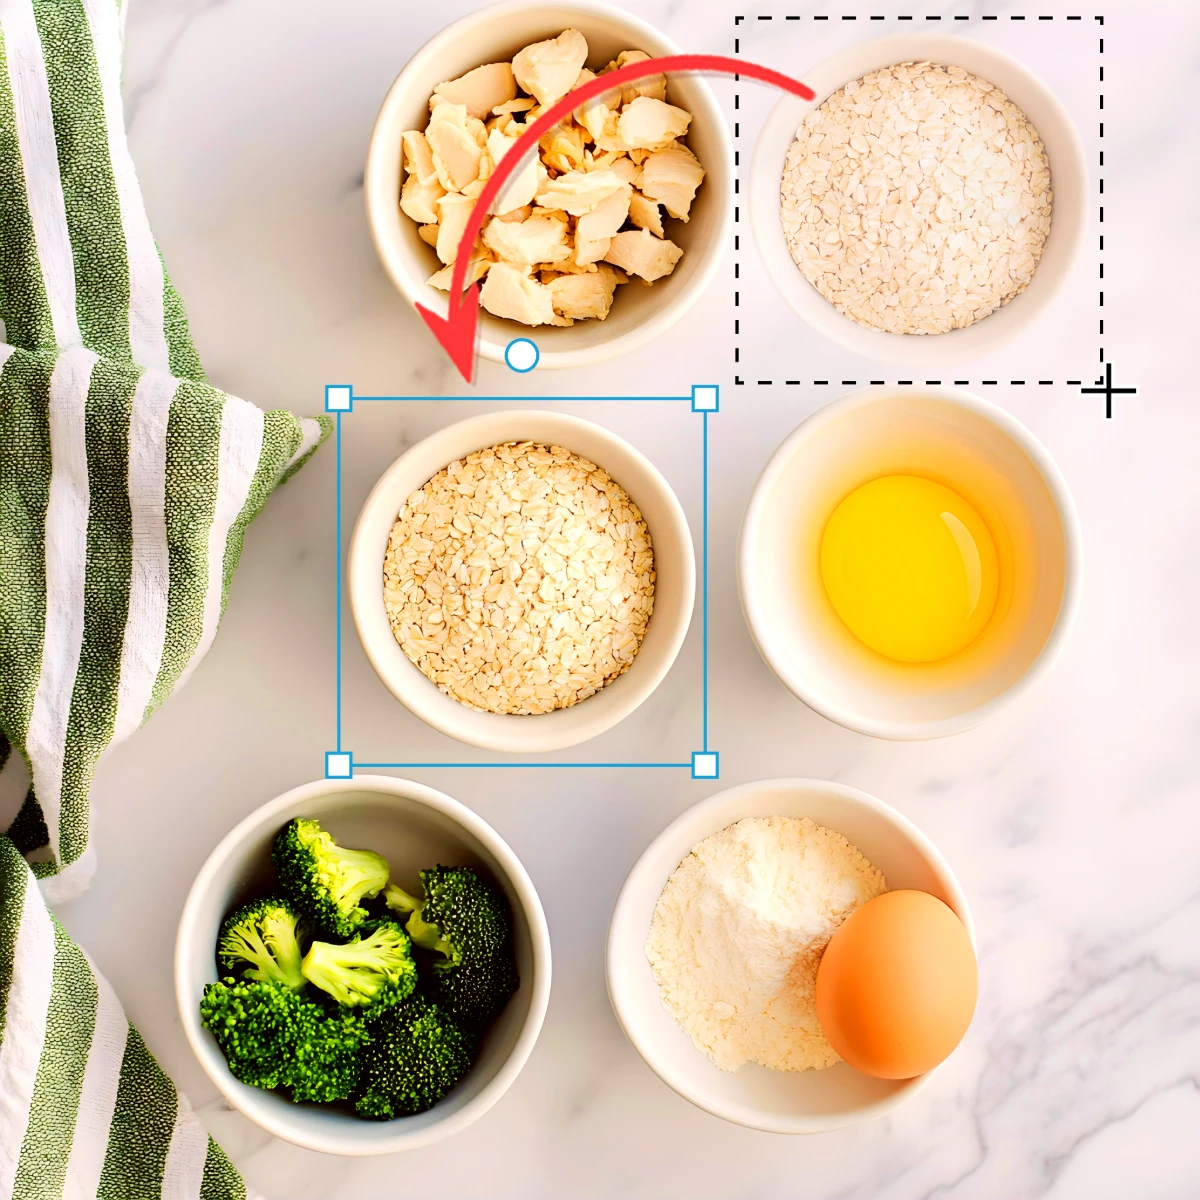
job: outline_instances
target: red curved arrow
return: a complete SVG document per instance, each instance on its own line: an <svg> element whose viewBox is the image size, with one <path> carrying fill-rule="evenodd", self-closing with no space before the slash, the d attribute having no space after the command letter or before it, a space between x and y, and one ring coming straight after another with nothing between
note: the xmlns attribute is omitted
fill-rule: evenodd
<svg viewBox="0 0 1200 1200"><path fill-rule="evenodd" d="M815 98L813 91L804 84L772 69L721 55L691 54L667 56L633 63L600 76L564 96L530 124L492 172L473 207L457 251L449 294L448 314L445 318L418 303L416 308L468 383L472 382L478 317L477 282L463 291L470 255L483 223L503 185L518 168L524 155L536 146L540 137L581 104L635 81L652 75L681 72L709 72L739 75L775 86L809 101Z"/></svg>

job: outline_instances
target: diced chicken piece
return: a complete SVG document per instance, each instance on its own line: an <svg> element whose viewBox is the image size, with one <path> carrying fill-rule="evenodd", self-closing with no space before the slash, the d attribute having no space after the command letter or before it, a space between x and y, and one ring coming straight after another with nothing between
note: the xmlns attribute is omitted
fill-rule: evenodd
<svg viewBox="0 0 1200 1200"><path fill-rule="evenodd" d="M598 272L606 278L614 289L618 285L629 283L629 276L618 268L605 262L598 263Z"/></svg>
<svg viewBox="0 0 1200 1200"><path fill-rule="evenodd" d="M435 94L456 105L464 105L469 115L482 120L496 107L513 101L516 95L516 86L512 66L508 63L495 63L480 66L455 79L438 85L434 90Z"/></svg>
<svg viewBox="0 0 1200 1200"><path fill-rule="evenodd" d="M480 254L472 257L468 265L465 282L465 287L476 282L486 274L495 261L485 254ZM454 264L443 267L428 279L428 284L443 291L449 291L452 284Z"/></svg>
<svg viewBox="0 0 1200 1200"><path fill-rule="evenodd" d="M648 198L662 203L671 216L684 221L688 220L690 208L697 190L705 175L704 170L688 148L680 144L650 154L642 164L638 185L640 191Z"/></svg>
<svg viewBox="0 0 1200 1200"><path fill-rule="evenodd" d="M542 154L542 161L549 167L563 173L580 168L584 163L584 147L585 131L568 119L556 125L538 141Z"/></svg>
<svg viewBox="0 0 1200 1200"><path fill-rule="evenodd" d="M446 194L436 178L428 183L423 183L416 173L408 175L403 186L399 203L402 211L411 219L422 224L435 224L439 220L437 205L440 199Z"/></svg>
<svg viewBox="0 0 1200 1200"><path fill-rule="evenodd" d="M573 111L573 119L594 137L593 127L604 129L608 114L616 112L620 105L620 92L618 88L610 93L602 94L584 103ZM580 72L571 90L575 90L596 78L596 74L584 67Z"/></svg>
<svg viewBox="0 0 1200 1200"><path fill-rule="evenodd" d="M639 96L623 107L618 122L618 135L623 142L632 148L656 150L663 148L686 133L692 116L684 110L649 97Z"/></svg>
<svg viewBox="0 0 1200 1200"><path fill-rule="evenodd" d="M554 310L563 316L572 319L606 319L611 307L616 284L614 279L598 272L593 274L575 274L561 275L547 283Z"/></svg>
<svg viewBox="0 0 1200 1200"><path fill-rule="evenodd" d="M639 96L643 96L665 101L666 93L666 75L657 74L621 86L620 101L626 105ZM628 50L623 52L600 73L604 74L634 63L647 61L651 56L645 52L638 50Z"/></svg>
<svg viewBox="0 0 1200 1200"><path fill-rule="evenodd" d="M641 229L647 230L658 238L663 238L665 234L660 207L658 203L649 199L634 189L631 197L629 211L629 219Z"/></svg>
<svg viewBox="0 0 1200 1200"><path fill-rule="evenodd" d="M584 128L600 151L621 153L630 149L621 139L618 132L619 114L616 110L619 103L619 92L610 96L602 96L587 102L574 111L574 120ZM582 74L590 76L590 71Z"/></svg>
<svg viewBox="0 0 1200 1200"><path fill-rule="evenodd" d="M487 130L483 121L468 115L465 124L467 131L473 139L482 150L486 147L487 135Z"/></svg>
<svg viewBox="0 0 1200 1200"><path fill-rule="evenodd" d="M538 188L537 197L540 206L550 209L561 209L575 216L581 216L591 211L611 194L627 186L614 172L608 169L600 169L589 172L573 171L562 174L552 180L548 179Z"/></svg>
<svg viewBox="0 0 1200 1200"><path fill-rule="evenodd" d="M531 203L546 175L545 169L541 164L536 150L531 150L526 159L503 186L493 206L493 212L502 215ZM497 166L516 142L517 138L509 138L494 129L488 136L488 154Z"/></svg>
<svg viewBox="0 0 1200 1200"><path fill-rule="evenodd" d="M615 157L607 166L626 183L634 184L640 169L624 154Z"/></svg>
<svg viewBox="0 0 1200 1200"><path fill-rule="evenodd" d="M612 239L604 260L650 283L671 273L684 252L670 240L656 238L647 230L621 232Z"/></svg>
<svg viewBox="0 0 1200 1200"><path fill-rule="evenodd" d="M489 269L480 293L480 302L487 311L498 317L510 319L532 326L555 323L555 314L549 289L519 268L503 262L498 262Z"/></svg>
<svg viewBox="0 0 1200 1200"><path fill-rule="evenodd" d="M437 180L437 174L429 144L423 133L419 131L407 131L402 134L402 146L405 171L416 176L422 184L429 184Z"/></svg>
<svg viewBox="0 0 1200 1200"><path fill-rule="evenodd" d="M444 102L435 109L425 133L426 138L433 153L433 160L442 187L447 191L460 191L478 177L482 149L467 126L467 114L465 106Z"/></svg>
<svg viewBox="0 0 1200 1200"><path fill-rule="evenodd" d="M485 126L490 136L491 132L498 132L511 139L518 137L525 129L524 125L516 121L510 113L504 113L485 122Z"/></svg>
<svg viewBox="0 0 1200 1200"><path fill-rule="evenodd" d="M516 55L511 65L516 81L524 91L535 97L539 105L545 107L551 105L571 90L587 58L588 48L586 40L580 32L574 29L566 29L556 38L528 45Z"/></svg>
<svg viewBox="0 0 1200 1200"><path fill-rule="evenodd" d="M438 201L438 236L436 244L436 251L443 264L452 264L455 260L474 203L474 199L453 193L447 193Z"/></svg>
<svg viewBox="0 0 1200 1200"><path fill-rule="evenodd" d="M528 266L544 263L556 263L570 257L570 248L567 241L568 227L566 223L549 216L535 216L521 222L490 221L483 232L483 242L501 261Z"/></svg>
<svg viewBox="0 0 1200 1200"><path fill-rule="evenodd" d="M492 110L493 115L498 116L526 111L534 106L536 102L532 97L517 97L502 104L495 106Z"/></svg>
<svg viewBox="0 0 1200 1200"><path fill-rule="evenodd" d="M501 222L518 222L526 220L533 214L534 210L533 205L525 205L502 214L496 215L494 219Z"/></svg>
<svg viewBox="0 0 1200 1200"><path fill-rule="evenodd" d="M438 232L438 226L435 224L424 224L419 227L418 234L422 241L431 246L436 247Z"/></svg>
<svg viewBox="0 0 1200 1200"><path fill-rule="evenodd" d="M574 246L574 259L577 266L582 267L598 262L609 252L611 238L587 239L581 238L577 231Z"/></svg>
<svg viewBox="0 0 1200 1200"><path fill-rule="evenodd" d="M582 265L604 258L609 248L609 240L617 234L628 217L632 190L628 184L622 184L621 188L607 197L590 212L579 217L576 224L575 255L576 261Z"/></svg>

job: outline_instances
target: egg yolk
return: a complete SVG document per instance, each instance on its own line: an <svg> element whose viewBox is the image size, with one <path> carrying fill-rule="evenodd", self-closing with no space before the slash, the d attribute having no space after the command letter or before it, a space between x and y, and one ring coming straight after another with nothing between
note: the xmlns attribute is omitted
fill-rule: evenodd
<svg viewBox="0 0 1200 1200"><path fill-rule="evenodd" d="M825 590L838 616L859 640L882 655L904 663L932 662L950 656L970 644L987 625L996 604L999 576L995 544L984 520L960 494L937 482L913 475L893 475L869 481L846 496L833 512L824 531L820 549L820 569Z"/></svg>

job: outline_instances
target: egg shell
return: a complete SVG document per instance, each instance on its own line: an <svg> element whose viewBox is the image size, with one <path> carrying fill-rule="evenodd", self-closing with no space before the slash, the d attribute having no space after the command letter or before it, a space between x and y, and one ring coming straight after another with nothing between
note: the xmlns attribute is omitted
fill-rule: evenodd
<svg viewBox="0 0 1200 1200"><path fill-rule="evenodd" d="M900 890L883 893L854 912L835 932L822 957L816 980L816 1007L823 1032L835 1051L854 1068L877 1078L907 1079L931 1070L949 1056L964 1036L974 1013L978 989L977 964L969 935L959 918L945 903L924 891Z"/></svg>

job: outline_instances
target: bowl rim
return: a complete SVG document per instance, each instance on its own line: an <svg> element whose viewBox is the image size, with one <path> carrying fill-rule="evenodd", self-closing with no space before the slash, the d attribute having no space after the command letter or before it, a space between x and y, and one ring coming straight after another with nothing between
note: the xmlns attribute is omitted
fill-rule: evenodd
<svg viewBox="0 0 1200 1200"><path fill-rule="evenodd" d="M618 962L613 933L618 924L632 919L626 912L633 905L632 890L650 872L649 860L671 844L700 816L715 818L710 834L724 828L717 815L756 793L785 789L801 793L820 793L871 813L906 838L939 878L952 902L951 906L966 928L973 948L977 949L974 923L967 897L952 868L927 834L901 812L863 790L833 781L796 777L779 777L737 784L689 807L652 839L632 867L620 889L608 925L605 952L606 984L613 1013L630 1043L650 1069L677 1094L708 1113L735 1124L775 1134L809 1134L827 1132L881 1116L895 1108L923 1088L939 1067L901 1083L892 1094L843 1114L807 1115L789 1118L756 1115L744 1106L721 1103L658 1060L652 1041L639 1037L624 1013L618 989L614 989L613 980L628 972L628 966ZM700 834L683 850L679 861L689 853L692 846L708 834ZM660 891L669 879L673 866L660 884Z"/></svg>
<svg viewBox="0 0 1200 1200"><path fill-rule="evenodd" d="M358 640L378 678L395 698L423 722L462 743L505 754L539 753L562 749L590 740L625 720L657 690L673 666L691 626L695 608L696 562L691 529L678 497L658 468L628 441L599 424L565 413L547 409L512 408L478 414L440 427L404 451L383 473L370 491L356 519L346 560L346 588ZM393 489L397 480L432 440L478 427L483 432L478 450L508 439L503 435L489 432L497 423L518 424L531 417L558 430L553 437L573 453L581 454L570 445L571 434L581 432L630 457L643 472L667 511L667 541L677 543L682 557L681 601L677 612L662 615L671 627L659 665L652 669L643 658L642 672L636 675L640 653L620 679L629 698L611 706L605 721L586 722L581 715L575 718L581 731L555 735L564 726L554 721L539 727L530 724L537 717L522 717L520 727L500 725L507 714L488 714L497 717L495 736L472 736L455 722L427 709L417 696L402 695L388 662L377 652L370 630L375 603L382 603L382 588L365 590L367 539L376 526L364 524ZM418 667L405 658L403 668L425 680ZM585 712L586 700L559 712ZM511 738L518 727L526 741L515 746ZM661 592L656 588L652 625L658 613ZM661 542L652 529L654 544ZM542 736L529 737L530 730Z"/></svg>
<svg viewBox="0 0 1200 1200"><path fill-rule="evenodd" d="M1082 590L1083 553L1081 528L1075 504L1057 464L1031 431L999 405L960 388L941 386L885 389L869 386L855 390L815 410L787 435L765 464L754 485L741 525L737 550L738 588L745 624L760 655L780 681L809 708L845 728L877 738L896 741L925 740L962 732L978 725L1030 688L1045 675L1059 656L1077 616ZM863 716L829 700L810 687L802 674L776 654L751 582L756 572L753 544L765 511L767 491L784 471L796 445L821 434L823 428L848 411L870 405L924 397L939 400L969 411L994 425L1028 456L1050 493L1062 524L1064 549L1063 591L1054 625L1040 651L1020 677L992 699L953 716L934 721L880 720Z"/></svg>
<svg viewBox="0 0 1200 1200"><path fill-rule="evenodd" d="M415 281L404 267L389 232L387 213L391 208L381 175L386 143L392 141L395 112L405 96L410 78L482 19L502 18L508 14L545 8L569 9L628 28L631 36L662 46L656 56L681 53L678 46L668 35L630 11L599 0L562 0L558 3L532 3L527 0L505 0L464 15L430 38L408 59L388 89L377 114L369 138L364 177L364 196L368 226L379 262L394 287L412 305L421 304L438 309L438 296L430 297L425 280ZM693 122L703 121L712 132L718 162L705 162L706 184L716 174L706 202L716 207L711 245L695 252L699 260L688 283L632 330L589 346L575 349L540 349L539 366L550 370L588 366L636 350L677 323L709 287L721 263L733 224L733 144L727 124L708 83L698 75L688 79L696 88L698 103L693 106ZM500 341L491 339L480 321L477 352L489 362L505 363L505 347L521 333Z"/></svg>
<svg viewBox="0 0 1200 1200"><path fill-rule="evenodd" d="M799 276L825 308L797 305L784 284L800 275L780 230L778 177L770 147L778 126L795 123L788 114L804 114L822 104L832 91L809 102L785 94L769 112L755 140L747 184L749 221L760 260L779 297L807 326L836 345L877 362L912 368L932 361L947 367L998 351L1032 326L1055 300L1077 260L1089 225L1087 161L1077 125L1051 87L1017 58L976 38L916 30L852 43L807 68L799 77L807 80L870 50L880 53L897 46L896 62L914 60L954 63L953 50L964 45L1016 75L1053 110L1065 132L1068 152L1060 166L1077 179L1079 195L1074 210L1068 210L1055 231L1054 215L1059 212L1059 189L1054 186L1055 163L1051 163L1051 183L1056 195L1051 227L1066 243L1059 278L1035 289L1033 281L1022 293L985 318L962 329L936 335L899 335L869 328L840 313L803 276ZM1007 320L1010 328L992 326L987 341L983 332L990 318L1018 302L1023 302ZM857 78L866 68L836 84L834 91ZM931 52L918 54L910 48L916 42Z"/></svg>
<svg viewBox="0 0 1200 1200"><path fill-rule="evenodd" d="M177 926L174 960L174 979L177 1008L188 1044L207 1076L233 1108L267 1132L293 1144L324 1153L358 1157L373 1156L427 1145L464 1129L493 1107L511 1086L529 1058L544 1023L551 989L552 956L548 925L536 888L519 858L498 832L476 812L443 792L411 780L391 776L359 775L347 780L317 780L291 789L246 814L211 850L191 884ZM251 1110L244 1100L247 1091L258 1091L235 1079L227 1069L216 1070L214 1056L224 1062L219 1050L211 1043L196 1014L197 997L192 993L189 958L199 936L199 909L218 872L250 835L299 806L328 795L349 792L367 792L405 798L447 816L485 846L502 868L518 898L529 929L534 967L529 1006L513 1049L481 1091L459 1109L416 1131L405 1132L402 1117L376 1127L396 1126L393 1136L363 1143L340 1135L332 1125L326 1135L299 1135L289 1120Z"/></svg>

